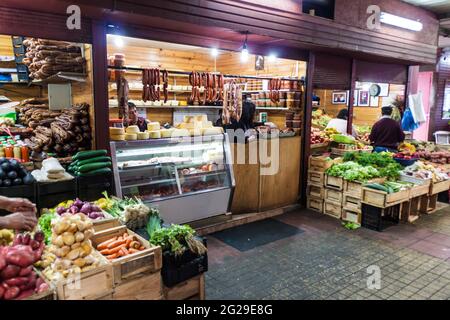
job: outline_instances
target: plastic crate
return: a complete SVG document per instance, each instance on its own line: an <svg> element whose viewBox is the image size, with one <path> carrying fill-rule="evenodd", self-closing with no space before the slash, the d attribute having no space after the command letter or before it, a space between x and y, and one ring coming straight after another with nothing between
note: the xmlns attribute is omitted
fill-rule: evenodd
<svg viewBox="0 0 450 320"><path fill-rule="evenodd" d="M109 194L113 194L114 188L113 178L113 174L111 173L109 174L105 174L93 176L85 177L77 177L78 193L78 198L84 201L94 201L104 196L102 194L105 190Z"/></svg>
<svg viewBox="0 0 450 320"><path fill-rule="evenodd" d="M75 179L71 180L55 182L41 183L37 183L37 204L39 209L49 208L53 208L61 202L68 200L75 199L77 196L77 184Z"/></svg>
<svg viewBox="0 0 450 320"><path fill-rule="evenodd" d="M193 253L189 250L186 250L181 256L177 257L173 254L169 252L163 252L162 261L163 259L161 273L163 282L166 287L172 287L180 283L208 271L208 257L206 252L204 255L199 256ZM207 246L206 238L202 238L203 244Z"/></svg>
<svg viewBox="0 0 450 320"><path fill-rule="evenodd" d="M448 131L438 131L434 133L436 144L450 144L450 132Z"/></svg>
<svg viewBox="0 0 450 320"><path fill-rule="evenodd" d="M381 208L373 206L363 203L362 208L361 225L366 228L378 231L382 231L388 227L399 223L401 204L399 204L389 207L385 208Z"/></svg>

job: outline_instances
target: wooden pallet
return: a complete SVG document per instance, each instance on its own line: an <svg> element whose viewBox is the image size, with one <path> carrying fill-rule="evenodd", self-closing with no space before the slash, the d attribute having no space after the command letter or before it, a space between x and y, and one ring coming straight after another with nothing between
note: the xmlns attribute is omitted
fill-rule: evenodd
<svg viewBox="0 0 450 320"><path fill-rule="evenodd" d="M308 197L307 200L307 208L318 212L323 213L324 200L321 198Z"/></svg>
<svg viewBox="0 0 450 320"><path fill-rule="evenodd" d="M114 285L118 285L123 281L127 280L135 276L146 272L150 272L152 273L160 270L162 266L162 254L161 247L152 245L146 240L134 232L130 230L125 226L121 226L106 230L94 234L91 240L95 248L101 243L114 237L123 235L125 232L136 237L146 249L137 253L131 254L111 261L113 272L113 277Z"/></svg>
<svg viewBox="0 0 450 320"><path fill-rule="evenodd" d="M342 177L337 177L326 175L325 176L325 187L328 188L339 190L343 190L343 187L344 181Z"/></svg>
<svg viewBox="0 0 450 320"><path fill-rule="evenodd" d="M308 185L313 185L323 187L324 185L325 174L324 172L312 171L308 171L308 177L307 182L308 180Z"/></svg>
<svg viewBox="0 0 450 320"><path fill-rule="evenodd" d="M325 195L325 191L324 187L313 185L308 185L307 188L307 195L308 197L317 198L323 199Z"/></svg>
<svg viewBox="0 0 450 320"><path fill-rule="evenodd" d="M338 203L341 205L342 205L343 197L343 192L335 189L325 188L325 195L324 200L336 203Z"/></svg>
<svg viewBox="0 0 450 320"><path fill-rule="evenodd" d="M343 201L342 203L343 207L349 210L357 211L357 212L361 210L361 195L357 195L344 193L343 197Z"/></svg>
<svg viewBox="0 0 450 320"><path fill-rule="evenodd" d="M205 300L205 283L204 274L194 277L175 286L170 288L164 286L163 290L164 294L164 298L167 300Z"/></svg>
<svg viewBox="0 0 450 320"><path fill-rule="evenodd" d="M323 213L330 216L335 218L340 219L342 215L342 205L339 203L328 201L327 200L324 202L324 206Z"/></svg>
<svg viewBox="0 0 450 320"><path fill-rule="evenodd" d="M356 223L361 224L361 215L362 217L361 209L358 210L360 211L351 210L353 209L343 208L342 211L342 216L341 218L342 220Z"/></svg>
<svg viewBox="0 0 450 320"><path fill-rule="evenodd" d="M409 200L410 189L404 190L397 192L388 194L388 193L383 191L369 188L363 187L362 191L362 195L361 202L371 205L376 207L383 208L389 207Z"/></svg>

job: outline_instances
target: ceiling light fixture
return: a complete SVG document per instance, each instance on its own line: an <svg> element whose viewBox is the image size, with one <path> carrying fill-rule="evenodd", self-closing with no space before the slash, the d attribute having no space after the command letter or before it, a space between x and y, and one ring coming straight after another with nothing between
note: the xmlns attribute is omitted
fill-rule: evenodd
<svg viewBox="0 0 450 320"><path fill-rule="evenodd" d="M115 34L114 39L115 46L120 48L123 47L124 43L124 42L121 36L116 35Z"/></svg>
<svg viewBox="0 0 450 320"><path fill-rule="evenodd" d="M268 60L270 62L275 62L277 58L276 54L273 53L269 55Z"/></svg>
<svg viewBox="0 0 450 320"><path fill-rule="evenodd" d="M245 41L244 42L241 52L241 62L243 62L244 63L248 61L248 58L249 54L247 41L248 39L248 31L246 31Z"/></svg>
<svg viewBox="0 0 450 320"><path fill-rule="evenodd" d="M218 56L218 52L219 53L217 48L211 48L211 54L214 58Z"/></svg>
<svg viewBox="0 0 450 320"><path fill-rule="evenodd" d="M380 19L381 23L387 24L406 29L414 31L421 31L423 28L423 24L417 21L401 17L384 12L381 12L381 14Z"/></svg>

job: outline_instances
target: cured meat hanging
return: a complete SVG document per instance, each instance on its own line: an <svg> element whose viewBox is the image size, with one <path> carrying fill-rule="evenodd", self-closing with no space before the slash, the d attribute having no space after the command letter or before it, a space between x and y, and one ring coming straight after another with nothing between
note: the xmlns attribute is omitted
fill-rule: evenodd
<svg viewBox="0 0 450 320"><path fill-rule="evenodd" d="M117 79L118 104L119 112L119 119L123 119L126 124L128 121L128 104L129 88L128 81L122 76Z"/></svg>
<svg viewBox="0 0 450 320"><path fill-rule="evenodd" d="M239 84L232 80L231 82L224 85L224 94L222 120L223 124L230 124L232 119L239 121L242 113L242 90Z"/></svg>

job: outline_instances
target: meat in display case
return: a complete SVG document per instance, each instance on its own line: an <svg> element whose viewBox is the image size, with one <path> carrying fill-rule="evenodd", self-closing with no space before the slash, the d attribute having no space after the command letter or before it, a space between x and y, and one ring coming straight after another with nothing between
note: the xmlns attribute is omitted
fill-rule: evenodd
<svg viewBox="0 0 450 320"><path fill-rule="evenodd" d="M232 168L230 147L227 134L219 134L218 135L187 137L176 137L164 139L156 139L132 141L111 142L111 152L112 156L116 191L119 197L139 197L148 205L159 209L162 218L168 223L186 223L230 212L233 192L235 184Z"/></svg>

